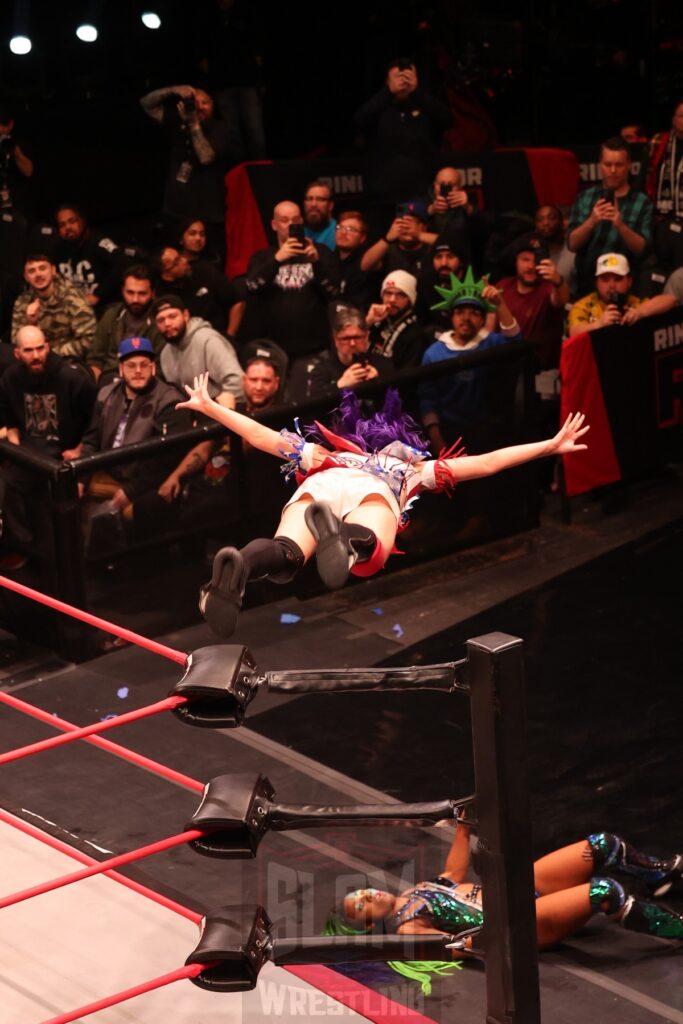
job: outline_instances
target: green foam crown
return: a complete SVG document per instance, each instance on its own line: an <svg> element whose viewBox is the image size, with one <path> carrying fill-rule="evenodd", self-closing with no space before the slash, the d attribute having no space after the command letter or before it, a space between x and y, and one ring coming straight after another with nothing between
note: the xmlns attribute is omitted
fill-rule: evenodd
<svg viewBox="0 0 683 1024"><path fill-rule="evenodd" d="M452 309L456 301L469 299L474 303L481 304L490 312L494 312L497 307L482 297L482 293L488 282L488 275L479 280L475 281L471 265L468 269L462 282L451 271L450 278L450 287L435 285L436 292L442 297L442 301L432 306L431 310L448 310Z"/></svg>

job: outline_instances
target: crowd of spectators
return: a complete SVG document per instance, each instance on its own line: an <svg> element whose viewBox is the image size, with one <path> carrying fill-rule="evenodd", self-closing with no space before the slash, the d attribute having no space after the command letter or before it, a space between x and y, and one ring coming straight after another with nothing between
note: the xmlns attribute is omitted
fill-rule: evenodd
<svg viewBox="0 0 683 1024"><path fill-rule="evenodd" d="M633 184L629 145L620 135L607 138L598 153L601 182L578 192L572 208L542 205L511 234L496 232L496 219L440 151L441 136L450 124L448 107L421 87L413 60L404 57L390 63L383 88L357 111L354 122L366 139L365 194L351 209L341 209L328 180L312 179L300 195L280 195L271 213L272 245L247 255L247 273L229 281L225 273L225 171L240 158L265 156L262 128L250 101L250 87L233 85L220 68L214 42L202 62L205 88L181 83L156 90L141 98L142 108L171 140L162 211L167 229L165 244L150 252L91 227L78 202L66 197L49 224L25 224L20 276L3 268L0 311L0 415L6 441L67 461L189 429L190 419L174 410L186 384L207 371L212 398L256 415L268 408L328 397L332 409L335 392L519 340L532 343L536 373L557 372L563 337L662 313L683 300L683 102L674 108L671 128L653 137L642 191ZM128 462L81 480L84 532L92 546L103 529L125 538L159 520L171 522L187 496L233 477L227 444L212 440L139 463ZM487 375L478 367L405 386L404 399L422 424L435 454L463 435L471 447L487 414ZM30 506L38 484L29 471L6 460L0 470L4 568L18 568L42 528ZM21 220L20 192L30 181L34 166L22 148L12 142L13 117L0 110L0 200L5 217ZM250 143L236 143L236 109L246 104ZM241 481L256 517L260 493L256 472Z"/></svg>

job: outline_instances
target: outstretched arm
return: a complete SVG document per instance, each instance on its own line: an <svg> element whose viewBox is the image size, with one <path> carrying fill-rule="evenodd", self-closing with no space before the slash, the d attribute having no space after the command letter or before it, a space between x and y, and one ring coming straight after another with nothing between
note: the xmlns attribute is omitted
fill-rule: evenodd
<svg viewBox="0 0 683 1024"><path fill-rule="evenodd" d="M449 878L458 883L464 880L470 863L470 825L461 820L457 820L455 835L441 875Z"/></svg>
<svg viewBox="0 0 683 1024"><path fill-rule="evenodd" d="M588 445L576 442L588 432L590 426L584 425L585 415L579 413L571 414L554 438L543 441L504 448L485 454L443 460L454 482L463 481L492 475L509 468L543 457L585 450Z"/></svg>
<svg viewBox="0 0 683 1024"><path fill-rule="evenodd" d="M185 408L197 411L215 420L243 438L251 445L256 448L286 460L295 454L295 449L281 434L262 424L211 399L207 390L208 373L194 378L194 386L185 385L185 389L189 397L186 401L178 404L175 408Z"/></svg>

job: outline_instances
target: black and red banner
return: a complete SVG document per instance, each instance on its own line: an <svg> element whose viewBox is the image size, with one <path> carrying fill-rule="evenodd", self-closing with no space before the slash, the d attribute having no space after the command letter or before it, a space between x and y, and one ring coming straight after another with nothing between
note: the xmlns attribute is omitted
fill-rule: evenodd
<svg viewBox="0 0 683 1024"><path fill-rule="evenodd" d="M246 163L233 168L226 176L227 203L226 236L228 258L226 270L230 279L244 273L251 255L272 242L270 223L274 204L286 199L300 203L307 185L318 178L328 181L335 196L337 213L350 208L365 210L362 159L344 157ZM523 211L532 216L537 206L543 204L570 205L575 198L579 181L579 165L576 155L568 150L538 148L534 149L505 149L476 154L450 153L443 156L443 165L452 164L461 170L465 189L476 195L480 208L499 214L511 210Z"/></svg>
<svg viewBox="0 0 683 1024"><path fill-rule="evenodd" d="M579 494L607 484L636 477L654 471L666 461L680 459L683 454L683 308L677 307L666 314L643 319L630 327L615 326L571 337L563 343L560 366L561 382L561 412L563 420L571 412L584 411L591 428L587 437L588 451L563 457L567 496Z"/></svg>

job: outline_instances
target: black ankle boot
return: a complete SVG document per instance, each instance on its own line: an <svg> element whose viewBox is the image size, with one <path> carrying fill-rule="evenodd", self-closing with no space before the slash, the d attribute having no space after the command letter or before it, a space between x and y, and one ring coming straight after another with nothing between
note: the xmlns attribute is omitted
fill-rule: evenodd
<svg viewBox="0 0 683 1024"><path fill-rule="evenodd" d="M227 547L219 550L214 558L211 582L200 588L199 610L213 631L223 638L231 637L235 629L249 573L241 553L235 548Z"/></svg>
<svg viewBox="0 0 683 1024"><path fill-rule="evenodd" d="M638 879L644 883L652 895L659 897L665 895L674 884L681 881L683 873L683 856L679 854L667 859L647 854L639 850L618 835L607 833L599 833L588 836L588 841L591 847L595 868L609 867Z"/></svg>
<svg viewBox="0 0 683 1024"><path fill-rule="evenodd" d="M305 522L317 542L316 561L319 575L324 584L331 589L339 589L347 582L350 568L358 561L366 561L371 557L376 545L376 536L372 530L359 524L341 522L334 514L328 504L321 502L312 502L305 511Z"/></svg>
<svg viewBox="0 0 683 1024"><path fill-rule="evenodd" d="M640 900L632 896L628 896L623 914L619 920L625 929L636 931L671 940L683 940L683 917L671 908L663 904Z"/></svg>
<svg viewBox="0 0 683 1024"><path fill-rule="evenodd" d="M219 635L226 638L231 636L235 629L247 582L251 580L268 578L277 583L288 583L304 564L304 554L295 542L283 536L273 539L256 539L240 550L230 547L220 549L214 558L211 581L200 589L199 609L213 630Z"/></svg>

